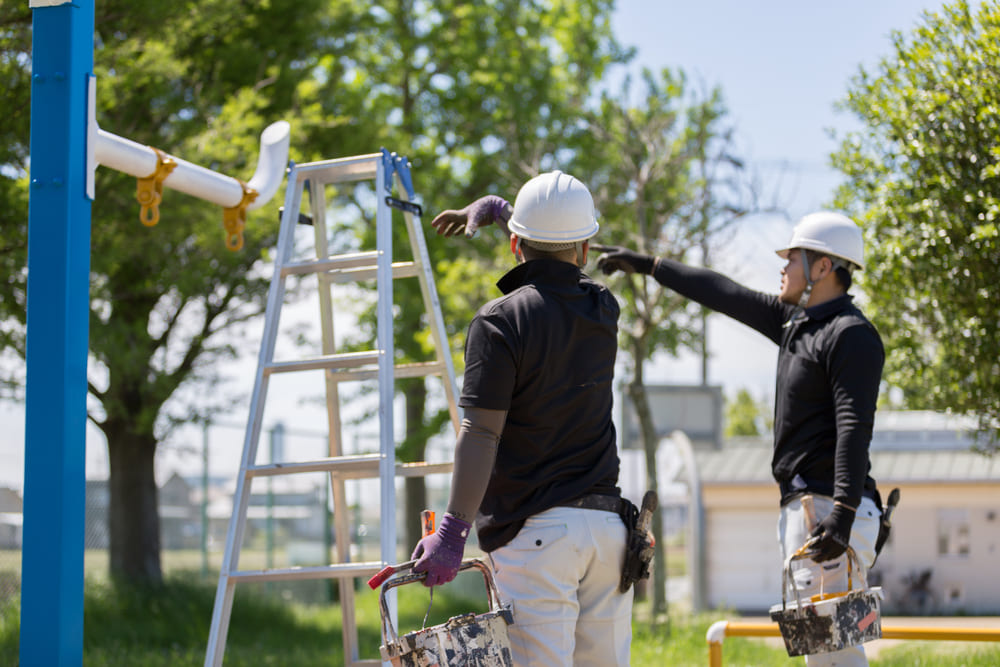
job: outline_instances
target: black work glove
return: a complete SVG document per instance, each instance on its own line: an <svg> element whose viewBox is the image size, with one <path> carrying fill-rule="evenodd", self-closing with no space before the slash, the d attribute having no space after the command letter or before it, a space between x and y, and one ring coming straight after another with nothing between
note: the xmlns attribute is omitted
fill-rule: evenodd
<svg viewBox="0 0 1000 667"><path fill-rule="evenodd" d="M591 250L602 253L597 262L597 267L606 275L610 275L616 271L622 271L626 273L632 273L651 274L654 264L654 257L637 253L621 246L610 246L591 244Z"/></svg>
<svg viewBox="0 0 1000 667"><path fill-rule="evenodd" d="M460 210L446 210L437 215L431 222L431 226L435 228L439 235L448 236L455 235L464 231L466 237L472 238L480 227L495 223L509 237L510 233L507 226L508 216L507 210L509 203L501 197L496 195L487 195L476 200Z"/></svg>
<svg viewBox="0 0 1000 667"><path fill-rule="evenodd" d="M817 538L806 551L804 555L816 562L822 562L837 558L845 552L849 544L851 530L855 517L855 510L843 504L834 504L832 511L811 531L811 536Z"/></svg>

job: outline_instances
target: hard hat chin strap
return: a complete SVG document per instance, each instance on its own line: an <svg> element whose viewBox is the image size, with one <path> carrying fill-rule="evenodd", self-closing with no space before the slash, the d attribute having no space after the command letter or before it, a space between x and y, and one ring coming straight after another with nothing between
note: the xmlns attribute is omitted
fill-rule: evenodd
<svg viewBox="0 0 1000 667"><path fill-rule="evenodd" d="M806 249L800 249L802 263L805 276L806 286L798 301L798 307L805 308L809 300L815 282L811 278L811 269L808 258Z"/></svg>

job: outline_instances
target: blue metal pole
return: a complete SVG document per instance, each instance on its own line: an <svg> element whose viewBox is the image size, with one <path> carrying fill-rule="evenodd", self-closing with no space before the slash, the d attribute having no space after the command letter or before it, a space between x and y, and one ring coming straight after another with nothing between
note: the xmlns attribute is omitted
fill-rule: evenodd
<svg viewBox="0 0 1000 667"><path fill-rule="evenodd" d="M20 656L21 667L82 665L83 634L83 581L85 458L91 205L86 193L87 169L87 96L94 55L94 0L78 0L57 4L60 0L32 0L33 26L30 152L31 156L28 243L27 356L24 523L22 557Z"/></svg>

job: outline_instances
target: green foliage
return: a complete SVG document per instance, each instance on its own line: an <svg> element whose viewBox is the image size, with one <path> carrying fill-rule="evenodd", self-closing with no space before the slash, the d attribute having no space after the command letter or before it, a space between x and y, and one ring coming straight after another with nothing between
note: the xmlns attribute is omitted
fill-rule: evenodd
<svg viewBox="0 0 1000 667"><path fill-rule="evenodd" d="M226 0L106 0L95 4L95 63L98 121L103 129L230 175L248 175L257 152L258 136L268 123L282 118L292 124L292 160L302 161L371 153L384 146L411 159L416 191L429 215L489 192L512 193L525 178L553 165L566 137L578 129L577 113L608 66L627 57L610 36L611 0L464 3L454 0L431 4L397 0L374 6L354 1L274 0L263 3L233 3ZM217 381L216 363L239 354L242 326L261 313L270 275L264 267L276 238L278 200L250 213L242 252L230 253L225 248L219 208L167 189L156 228L139 225L134 179L104 168L98 170L91 239L91 419L107 436L113 462L123 449L154 449L177 421L206 416L229 407L221 392L194 393ZM0 10L0 80L9 85L5 99L22 102L0 118L0 257L7 280L0 284L0 348L23 356L25 311L30 10L24 3L5 3ZM440 283L452 350L461 350L465 326L499 271L461 269L462 283ZM401 281L396 289L398 358L424 361L430 352L423 304L416 281ZM496 261L498 249L486 243L429 239L432 262ZM155 504L113 495L112 507L122 507L132 534L155 525ZM333 236L334 249L370 241L374 225L359 213ZM419 458L420 441L446 421L439 411L411 429L406 455ZM342 189L329 200L363 210L364 193ZM5 365L4 379L13 387L23 380L23 363ZM137 553L113 555L111 562L151 560L140 545ZM112 464L113 475L135 475L134 465ZM371 318L363 319L358 340L372 338ZM113 529L112 552L127 541ZM141 485L147 497L156 489Z"/></svg>
<svg viewBox="0 0 1000 667"><path fill-rule="evenodd" d="M31 11L26 3L0 4L0 86L4 91L4 110L0 124L0 273L4 278L0 285L0 361L8 350L24 350L24 312L26 275L28 191L27 182L30 112L30 72L23 65L30 57L30 35ZM0 366L0 397L20 396L24 378L23 365L7 363Z"/></svg>
<svg viewBox="0 0 1000 667"><path fill-rule="evenodd" d="M894 33L891 52L871 71L863 69L854 78L843 106L860 118L863 128L844 137L832 161L848 178L836 197L839 206L852 212L865 228L868 267L860 279L871 300L870 310L887 346L886 380L901 390L907 408L945 410L976 416L994 444L1000 433L1000 302L994 293L1000 274L1000 78L1000 2L987 0L974 11L965 0L945 6L939 13L925 13L921 24L908 34Z"/></svg>
<svg viewBox="0 0 1000 667"><path fill-rule="evenodd" d="M766 423L767 406L758 404L747 389L740 389L733 400L726 402L725 433L726 437L739 436L758 436L762 434L761 424Z"/></svg>

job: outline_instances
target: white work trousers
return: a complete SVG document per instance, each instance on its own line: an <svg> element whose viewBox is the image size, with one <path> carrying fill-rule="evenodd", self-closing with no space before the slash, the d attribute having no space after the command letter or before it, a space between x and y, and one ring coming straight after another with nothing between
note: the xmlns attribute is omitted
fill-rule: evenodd
<svg viewBox="0 0 1000 667"><path fill-rule="evenodd" d="M489 553L502 601L513 601L514 624L508 627L514 664L518 667L624 667L630 663L632 588L624 595L618 591L625 549L626 529L617 513L599 510L555 507L530 517L513 541Z"/></svg>
<svg viewBox="0 0 1000 667"><path fill-rule="evenodd" d="M821 593L839 592L847 590L847 557L845 553L839 558L821 563L805 559L793 561L792 566L793 577L802 598ZM854 550L863 568L862 572L852 572L852 584L855 589L865 585L867 572L875 560L875 545L879 528L881 515L873 500L865 496L857 509L849 544ZM811 536L801 499L796 499L782 507L778 525L778 535L782 550L783 561L802 546ZM808 667L861 667L869 665L862 644L835 652L805 656ZM829 496L812 495L815 515L818 522L823 520L832 510L834 502Z"/></svg>

